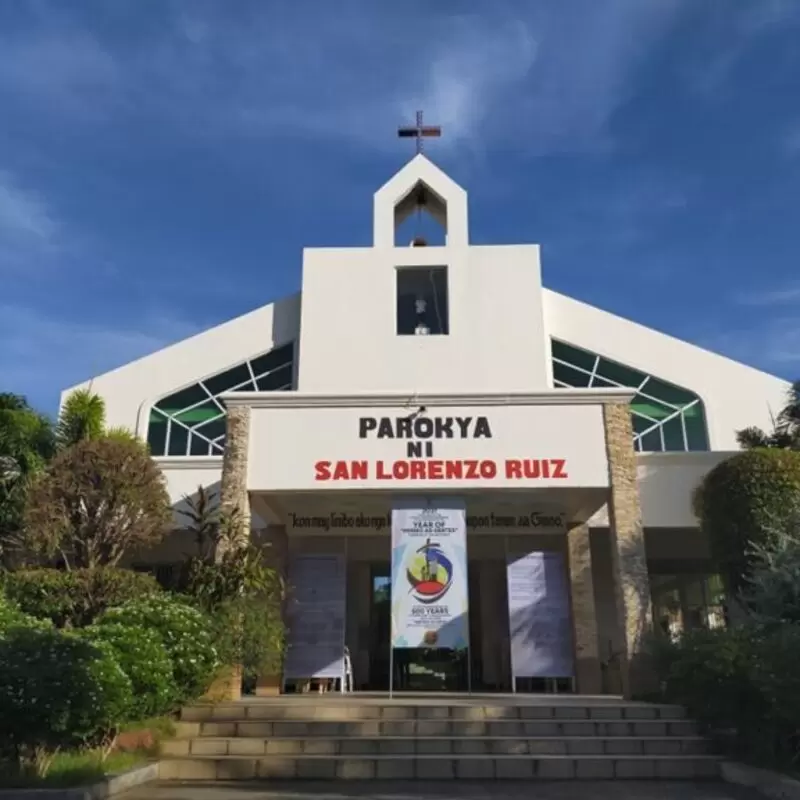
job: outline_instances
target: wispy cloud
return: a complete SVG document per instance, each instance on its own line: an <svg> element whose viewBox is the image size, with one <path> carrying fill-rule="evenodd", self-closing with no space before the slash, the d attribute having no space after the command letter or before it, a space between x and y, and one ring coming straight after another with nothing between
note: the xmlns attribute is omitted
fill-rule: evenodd
<svg viewBox="0 0 800 800"><path fill-rule="evenodd" d="M705 56L687 65L690 85L697 92L708 94L722 90L728 83L735 70L753 46L765 36L791 28L800 27L800 5L794 0L760 0L752 3L728 3L709 7L717 24L713 28L714 33L709 40L709 47Z"/></svg>
<svg viewBox="0 0 800 800"><path fill-rule="evenodd" d="M33 191L22 189L8 172L0 171L0 246L24 240L44 243L51 242L59 228L51 210L43 198Z"/></svg>
<svg viewBox="0 0 800 800"><path fill-rule="evenodd" d="M162 3L159 18L146 28L128 25L126 47L113 47L107 29L101 33L89 13L82 18L53 2L53 14L39 13L33 25L0 34L0 90L13 91L47 111L71 114L73 121L95 121L128 114L148 116L204 134L339 136L374 149L393 145L393 128L422 106L430 119L447 127L443 148L489 140L518 141L535 150L585 149L602 139L609 116L630 94L639 61L670 25L682 0L611 0L600 5L593 0L535 6L519 0L495 3L489 13L455 14L420 0L403 5L368 4L355 0L307 5L251 3L225 4L198 1ZM103 4L95 18L123 25L118 7Z"/></svg>
<svg viewBox="0 0 800 800"><path fill-rule="evenodd" d="M781 142L783 150L789 157L794 158L800 156L800 121L796 121L785 133Z"/></svg>
<svg viewBox="0 0 800 800"><path fill-rule="evenodd" d="M780 287L737 294L735 299L738 304L745 306L770 307L775 306L780 306L792 304L800 304L800 282L793 282Z"/></svg>
<svg viewBox="0 0 800 800"><path fill-rule="evenodd" d="M29 188L25 188L8 172L0 170L0 275L36 269L49 262L62 246L62 227L54 211L43 196Z"/></svg>
<svg viewBox="0 0 800 800"><path fill-rule="evenodd" d="M18 305L0 305L0 340L4 341L0 353L0 373L3 385L0 389L24 393L42 408L53 411L58 403L53 388L69 386L138 358L200 331L201 323L190 323L158 310L146 311L134 325L115 325L63 319L33 307Z"/></svg>
<svg viewBox="0 0 800 800"><path fill-rule="evenodd" d="M788 316L771 317L768 320L714 334L704 338L702 343L713 350L745 363L750 364L766 371L776 373L789 380L797 379L800 375L800 316Z"/></svg>

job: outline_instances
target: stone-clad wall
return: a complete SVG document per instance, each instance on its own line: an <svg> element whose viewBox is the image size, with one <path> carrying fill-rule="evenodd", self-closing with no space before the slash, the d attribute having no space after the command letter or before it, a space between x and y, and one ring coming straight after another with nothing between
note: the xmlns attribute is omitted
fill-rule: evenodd
<svg viewBox="0 0 800 800"><path fill-rule="evenodd" d="M590 531L586 524L570 528L567 535L569 571L574 638L577 690L582 694L600 694L602 690L602 680L598 648L598 633L590 542Z"/></svg>
<svg viewBox="0 0 800 800"><path fill-rule="evenodd" d="M652 626L651 599L637 473L637 465L633 442L632 422L629 405L625 403L609 403L604 405L604 420L610 482L609 511L612 557L612 573L616 588L617 617L623 629L627 655L622 671L623 692L627 695L646 687L646 671L641 663L643 638Z"/></svg>
<svg viewBox="0 0 800 800"><path fill-rule="evenodd" d="M249 441L251 411L249 406L233 406L228 409L226 437L221 480L220 505L225 512L238 514L239 529L236 541L243 544L248 541L250 533L250 507L247 488ZM222 550L218 550L218 556L222 554Z"/></svg>

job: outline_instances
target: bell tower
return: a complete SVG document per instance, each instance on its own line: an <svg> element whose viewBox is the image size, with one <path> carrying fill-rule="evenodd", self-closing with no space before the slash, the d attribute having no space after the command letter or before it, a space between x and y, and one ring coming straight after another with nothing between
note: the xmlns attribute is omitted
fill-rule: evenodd
<svg viewBox="0 0 800 800"><path fill-rule="evenodd" d="M439 129L423 125L419 116L416 127L400 130L400 135L417 138L417 153L373 195L373 247L360 248L317 248L304 250L299 358L297 384L299 391L350 394L362 392L455 393L481 392L489 385L498 391L514 392L544 390L550 385L549 346L545 335L538 245L470 246L467 192L421 152L423 137L436 136ZM398 237L398 230L412 214L428 215L442 231L435 244L430 244L420 235Z"/></svg>
<svg viewBox="0 0 800 800"><path fill-rule="evenodd" d="M418 154L374 195L373 212L373 246L380 249L393 248L397 245L396 232L400 225L414 213L427 213L443 229L445 246L452 247L467 247L469 243L467 193L435 165L422 154Z"/></svg>

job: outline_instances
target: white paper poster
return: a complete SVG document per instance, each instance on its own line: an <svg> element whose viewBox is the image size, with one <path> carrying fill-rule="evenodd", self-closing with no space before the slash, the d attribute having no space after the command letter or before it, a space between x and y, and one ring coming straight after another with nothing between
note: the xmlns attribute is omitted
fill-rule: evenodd
<svg viewBox="0 0 800 800"><path fill-rule="evenodd" d="M346 601L346 567L344 558L339 555L304 555L291 558L289 565L289 578L290 592L287 608L288 642L284 671L284 679L331 678L342 678L344 667L345 618Z"/></svg>
<svg viewBox="0 0 800 800"><path fill-rule="evenodd" d="M415 648L428 647L460 649L467 648L469 643L468 598L465 507L462 500L436 500L429 504L422 500L404 502L392 508L392 589L391 639L393 648Z"/></svg>
<svg viewBox="0 0 800 800"><path fill-rule="evenodd" d="M507 569L512 671L513 677L559 678L572 676L574 669L570 607L564 560L560 552L533 552L522 556L509 556Z"/></svg>

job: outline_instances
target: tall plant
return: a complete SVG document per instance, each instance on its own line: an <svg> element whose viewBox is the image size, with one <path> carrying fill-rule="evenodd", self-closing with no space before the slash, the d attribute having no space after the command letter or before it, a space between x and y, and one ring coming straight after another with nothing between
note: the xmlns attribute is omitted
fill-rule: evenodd
<svg viewBox="0 0 800 800"><path fill-rule="evenodd" d="M213 561L216 550L221 534L222 521L220 517L220 509L217 493L200 484L194 497L186 494L182 498L185 509L180 509L178 513L186 520L186 530L193 535L196 548L195 557L205 562Z"/></svg>
<svg viewBox="0 0 800 800"><path fill-rule="evenodd" d="M60 413L57 426L57 438L59 447L65 448L84 440L97 439L103 435L105 428L105 403L103 399L89 389L74 390L66 399Z"/></svg>
<svg viewBox="0 0 800 800"><path fill-rule="evenodd" d="M104 399L87 388L73 391L65 400L60 413L56 429L57 444L61 450L83 441L105 438L127 441L138 441L137 437L126 428L106 426L106 408Z"/></svg>
<svg viewBox="0 0 800 800"><path fill-rule="evenodd" d="M800 450L800 379L792 384L787 393L785 405L773 421L773 428L771 432L767 432L757 427L749 427L737 432L737 440L742 449L749 449L762 448Z"/></svg>
<svg viewBox="0 0 800 800"><path fill-rule="evenodd" d="M283 619L284 582L279 572L266 564L264 551L251 543L238 544L242 525L239 509L221 509L210 494L201 488L194 504L194 524L200 553L189 562L187 591L212 619L217 650L224 665L241 665L244 677L251 678L277 671L282 663L285 641L285 631Z"/></svg>

